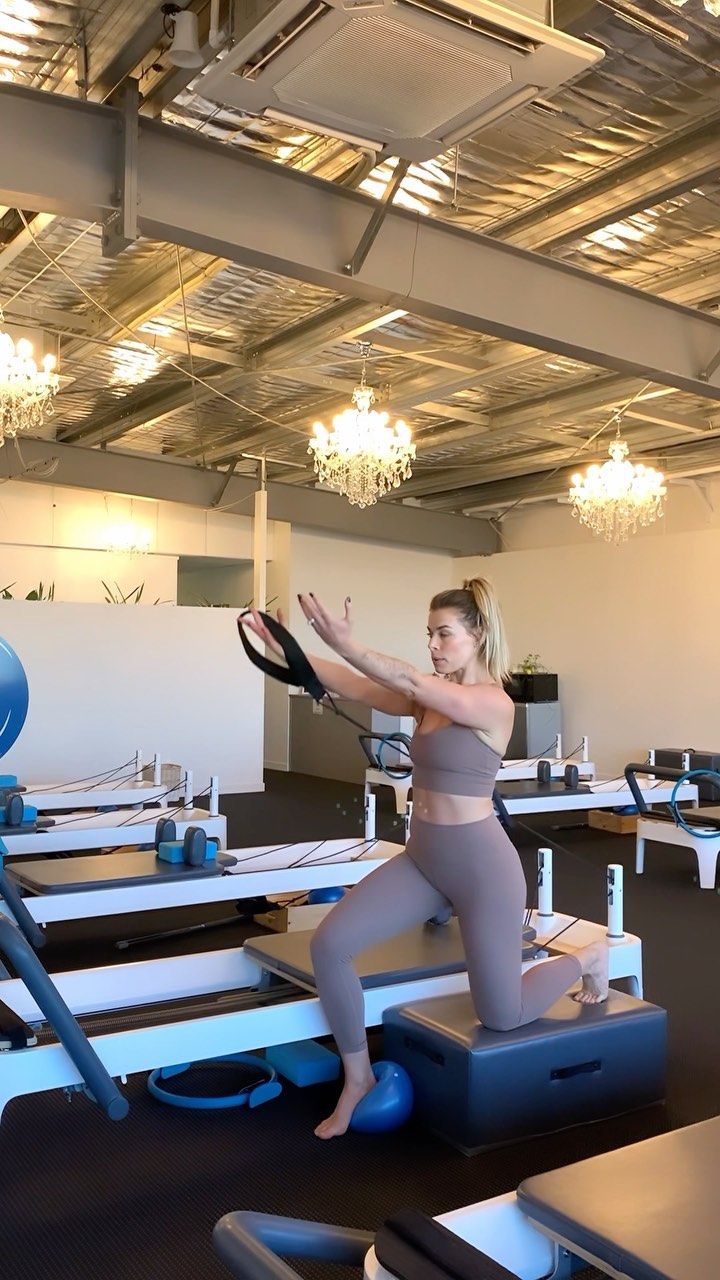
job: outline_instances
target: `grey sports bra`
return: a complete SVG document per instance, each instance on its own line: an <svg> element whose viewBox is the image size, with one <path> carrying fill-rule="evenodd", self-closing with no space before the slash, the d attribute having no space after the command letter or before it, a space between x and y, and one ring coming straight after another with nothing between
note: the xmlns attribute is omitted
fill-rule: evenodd
<svg viewBox="0 0 720 1280"><path fill-rule="evenodd" d="M422 733L416 730L411 740L410 753L413 764L413 787L443 794L484 798L491 797L502 758L500 754L480 739L472 728L452 723L434 731Z"/></svg>

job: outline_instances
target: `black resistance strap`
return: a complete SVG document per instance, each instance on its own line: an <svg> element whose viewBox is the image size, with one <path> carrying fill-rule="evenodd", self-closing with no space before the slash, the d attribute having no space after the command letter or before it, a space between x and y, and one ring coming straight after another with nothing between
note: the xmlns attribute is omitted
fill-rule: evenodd
<svg viewBox="0 0 720 1280"><path fill-rule="evenodd" d="M336 714L361 730L360 742L371 765L380 769L390 777L408 777L413 767L409 759L409 738L403 733L378 734L368 733L367 726L360 723L336 705L333 697L323 685L304 651L289 631L276 619L263 611L257 612L273 638L282 648L286 666L273 662L251 645L241 621L237 623L241 641L247 657L263 673L288 685L305 689L316 702L320 703L326 700ZM385 745L394 746L396 750L408 756L408 765L394 764L384 764L381 751ZM366 745L371 740L379 740L378 750L373 756Z"/></svg>
<svg viewBox="0 0 720 1280"><path fill-rule="evenodd" d="M237 622L240 638L247 656L254 665L265 674L288 685L305 689L315 701L320 702L327 696L327 692L305 654L290 632L268 613L258 611L261 619L275 641L281 646L287 667L271 661L264 655L260 653L250 644L241 621ZM251 611L245 610L243 616Z"/></svg>

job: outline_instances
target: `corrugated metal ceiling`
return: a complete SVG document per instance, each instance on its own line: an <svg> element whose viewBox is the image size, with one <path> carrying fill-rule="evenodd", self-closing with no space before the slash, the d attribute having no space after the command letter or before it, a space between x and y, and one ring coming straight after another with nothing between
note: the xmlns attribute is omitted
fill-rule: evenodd
<svg viewBox="0 0 720 1280"><path fill-rule="evenodd" d="M304 467L270 469L289 483L313 483L307 448L309 426L347 400L359 368L354 325L348 320L345 340L301 338L343 301L326 290L143 240L112 261L100 257L100 229L55 218L36 231L38 243L67 270L68 281L32 242L5 263L0 246L0 300L11 315L13 302L60 309L93 332L58 336L64 385L54 419L59 438L81 439L99 428L114 447L227 461L250 448ZM641 31L615 10L615 0L596 5L568 0L556 6L557 23L602 45L607 55L599 66L548 101L526 107L437 160L411 168L398 199L415 209L549 254L570 264L694 306L716 308L720 299L720 173L684 184L683 139L720 143L720 19L712 19L697 0L679 10L666 0L650 0L645 10L671 32L662 38ZM395 317L372 332L371 378L391 407L397 401L420 446L413 479L422 482L421 500L452 511L465 506L455 473L466 464L474 478L486 463L488 481L540 472L553 448L585 458L584 440L643 384L573 361L408 316ZM77 94L79 35L87 46L88 91L122 60L124 49L157 15L156 3L99 1L83 18L81 7L44 0L6 0L0 18L0 73L29 84ZM386 164L371 171L360 151L290 126L259 121L203 100L201 76L194 86L180 87L162 117L226 143L380 195L393 170ZM659 421L626 420L633 446L651 452L692 442L720 422L711 401L648 386L640 404ZM611 172L632 205L631 166L656 164L658 199L617 219L617 196L598 185ZM168 61L155 41L137 68L157 80ZM0 223L6 244L24 231L13 210ZM266 343L268 354L255 371L247 367L247 355ZM106 311L94 307L73 282L86 290ZM190 370L206 384L191 386Z"/></svg>

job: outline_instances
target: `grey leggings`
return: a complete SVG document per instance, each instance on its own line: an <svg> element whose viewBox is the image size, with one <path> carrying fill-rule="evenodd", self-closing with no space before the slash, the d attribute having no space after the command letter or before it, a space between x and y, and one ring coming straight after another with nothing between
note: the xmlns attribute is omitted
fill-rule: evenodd
<svg viewBox="0 0 720 1280"><path fill-rule="evenodd" d="M446 825L430 824L413 815L411 834L405 851L393 857L348 892L321 923L314 936L311 949L318 993L341 1054L363 1051L366 1044L363 992L352 962L354 956L372 945L444 913L450 904L457 915L466 957L471 995L479 1020L489 1028L504 1032L540 1017L581 975L580 961L568 954L521 971L521 935L526 892L525 880L518 854L495 816L470 824Z"/></svg>

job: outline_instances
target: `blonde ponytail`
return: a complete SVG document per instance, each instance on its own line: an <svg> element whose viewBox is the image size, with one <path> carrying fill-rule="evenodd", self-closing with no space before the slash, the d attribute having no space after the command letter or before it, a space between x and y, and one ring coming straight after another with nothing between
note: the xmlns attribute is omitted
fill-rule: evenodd
<svg viewBox="0 0 720 1280"><path fill-rule="evenodd" d="M510 675L510 655L498 599L495 589L489 581L479 576L463 581L462 588L451 589L437 594L430 603L431 611L446 608L457 611L468 630L479 635L480 651L484 656L490 678L502 685Z"/></svg>

